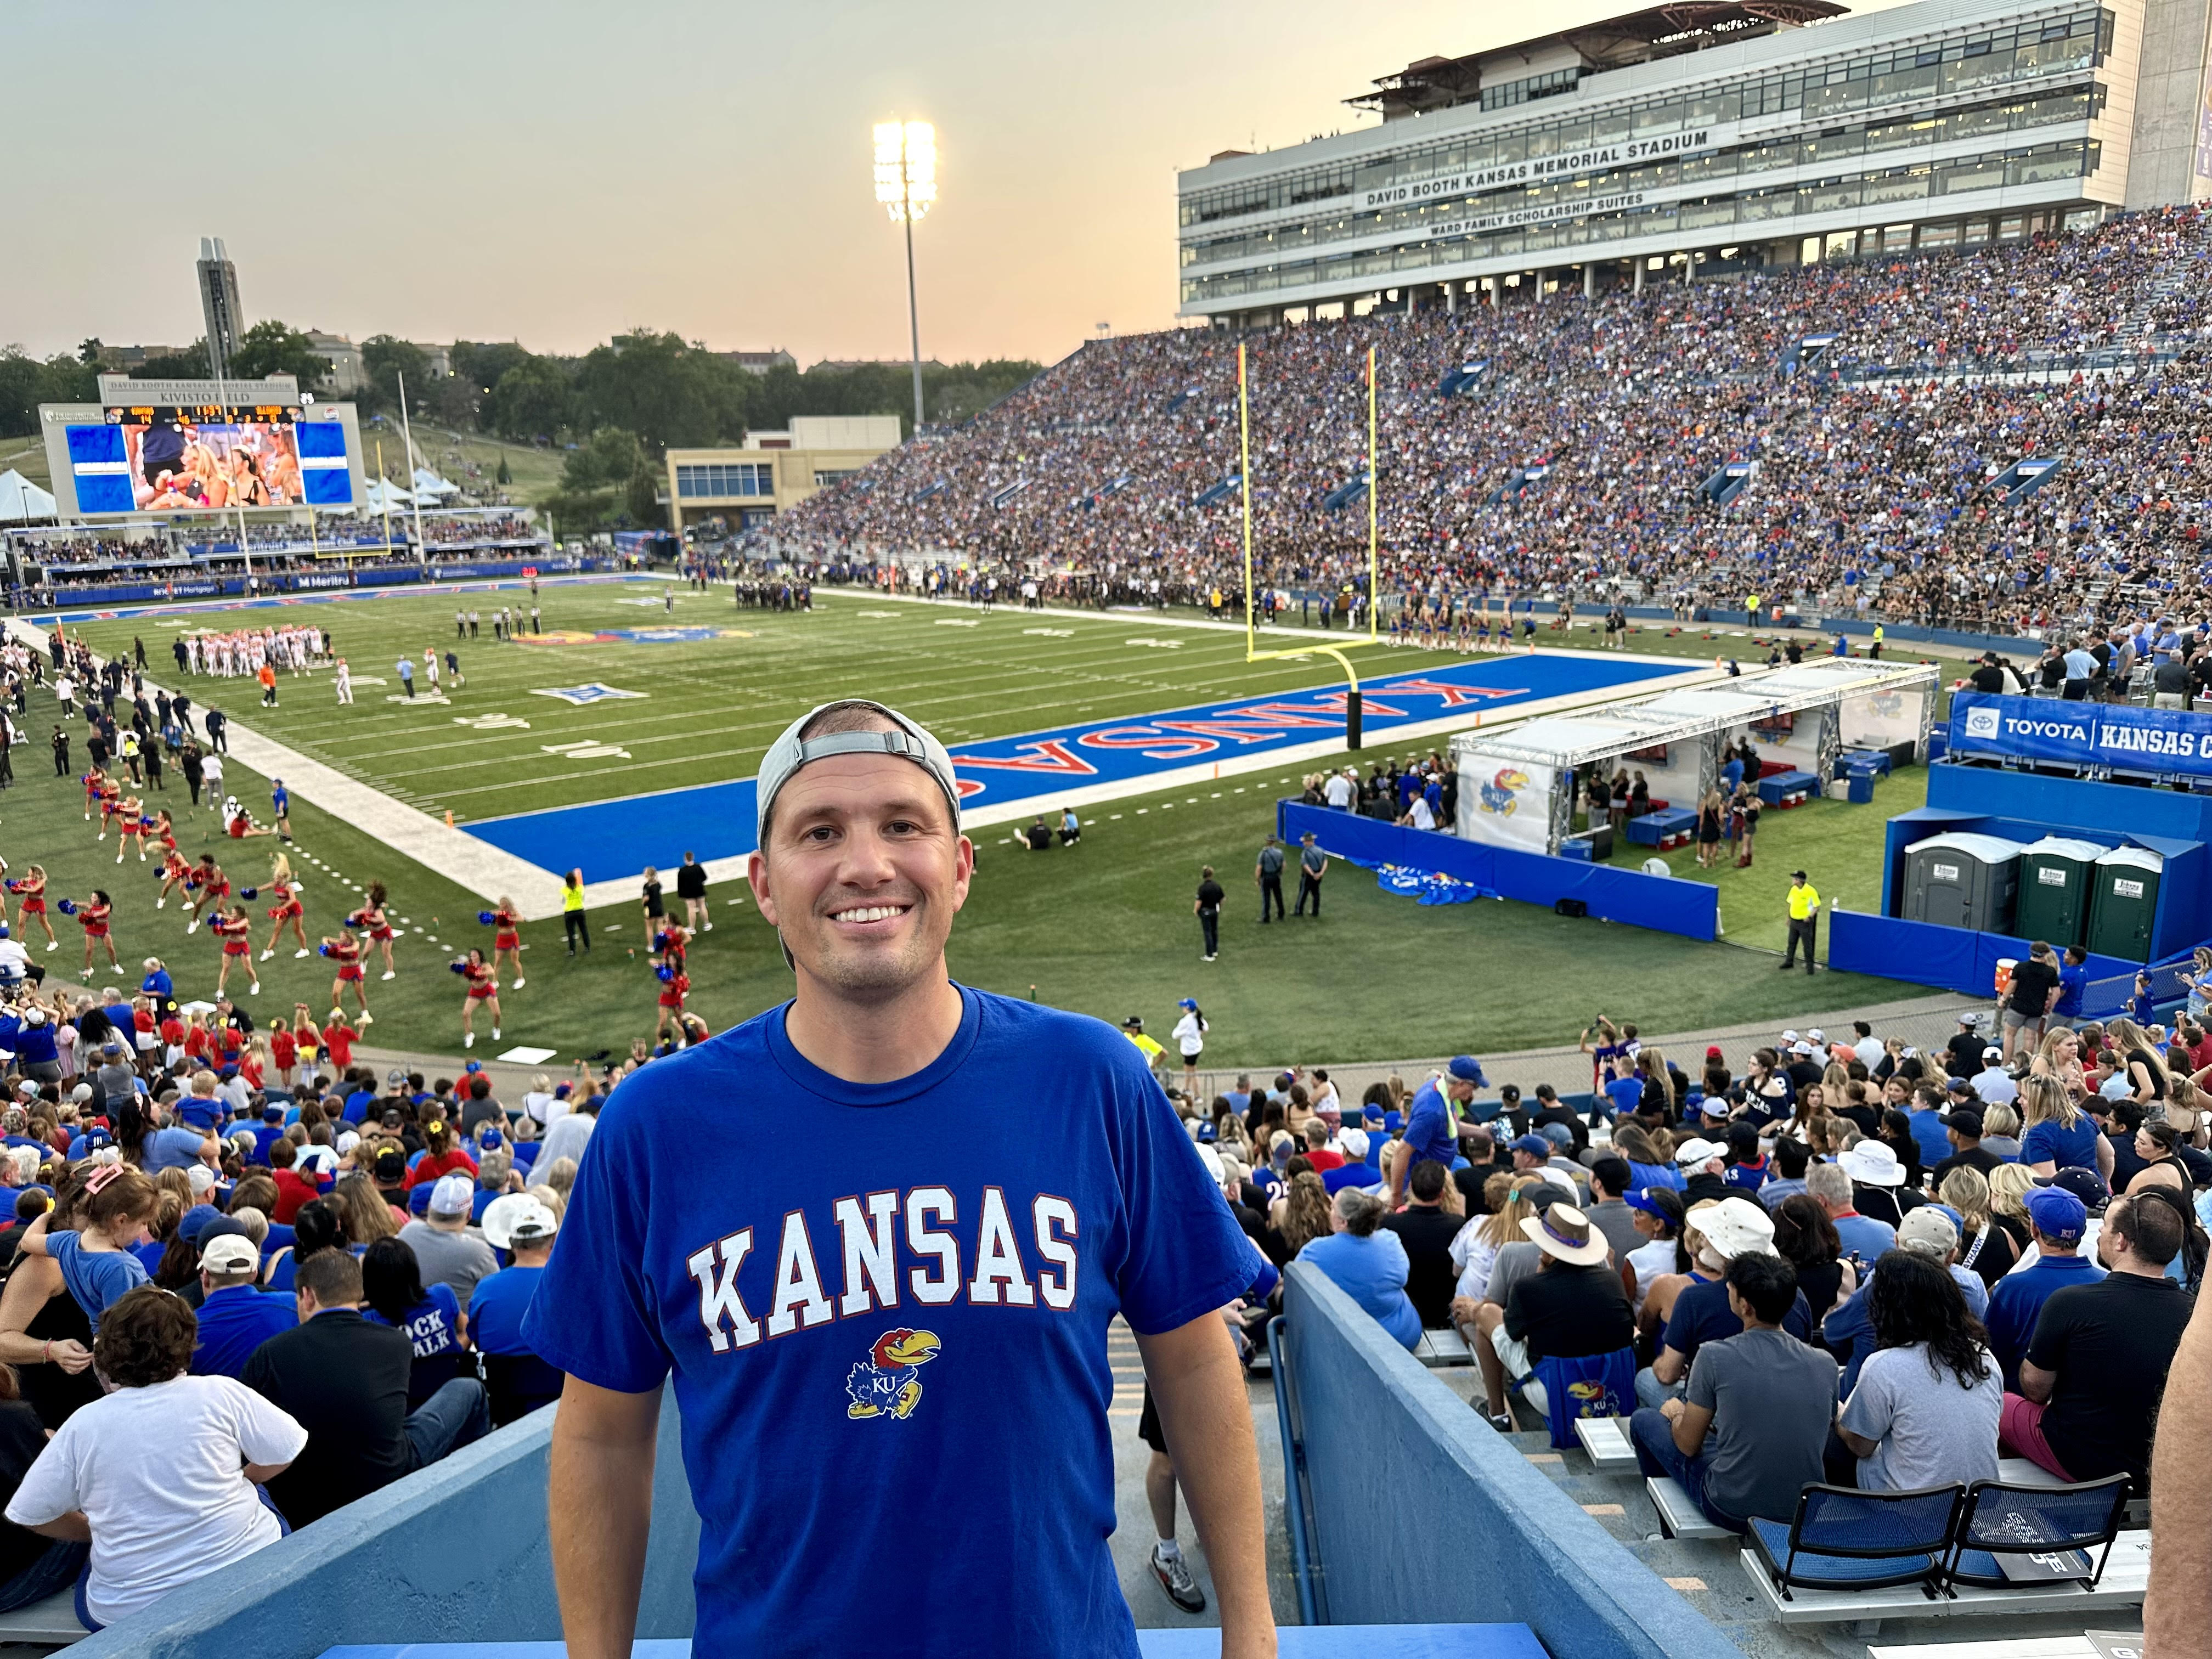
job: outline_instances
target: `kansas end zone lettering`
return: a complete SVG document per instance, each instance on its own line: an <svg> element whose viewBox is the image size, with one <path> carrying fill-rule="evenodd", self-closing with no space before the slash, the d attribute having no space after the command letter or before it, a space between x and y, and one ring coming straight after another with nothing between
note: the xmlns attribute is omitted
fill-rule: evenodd
<svg viewBox="0 0 2212 1659"><path fill-rule="evenodd" d="M2193 731L2127 724L2108 723L2102 727L2099 743L2100 750L2124 757L2145 756L2177 758L2197 758L2200 754L2198 732Z"/></svg>

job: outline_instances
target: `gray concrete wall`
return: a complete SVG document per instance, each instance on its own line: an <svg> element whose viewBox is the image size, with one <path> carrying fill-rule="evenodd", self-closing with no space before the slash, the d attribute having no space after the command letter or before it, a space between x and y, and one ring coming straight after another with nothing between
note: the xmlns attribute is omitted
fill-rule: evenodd
<svg viewBox="0 0 2212 1659"><path fill-rule="evenodd" d="M1393 1340L1316 1268L1293 1261L1285 1277L1289 1364L1313 1504L1327 1623L1346 1625L1515 1621L1528 1625L1553 1659L1742 1659L1737 1648Z"/></svg>
<svg viewBox="0 0 2212 1659"><path fill-rule="evenodd" d="M2129 160L2125 206L2137 208L2190 201L2194 195L2198 107L2206 58L2208 17L2207 0L2146 0L2142 11L2141 49L2135 76L2132 154ZM2116 30L2114 61L2120 59L2122 41Z"/></svg>

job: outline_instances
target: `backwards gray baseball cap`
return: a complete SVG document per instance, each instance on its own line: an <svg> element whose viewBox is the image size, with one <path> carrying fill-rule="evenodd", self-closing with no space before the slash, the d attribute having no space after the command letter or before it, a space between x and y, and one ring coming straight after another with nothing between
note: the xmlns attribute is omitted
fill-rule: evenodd
<svg viewBox="0 0 2212 1659"><path fill-rule="evenodd" d="M782 787L806 763L841 755L890 755L908 759L928 772L945 794L957 830L959 817L959 791L951 757L942 744L916 722L885 705L864 699L841 699L818 706L790 724L765 753L757 777L757 845L764 840L765 826L772 805ZM834 708L871 710L888 719L898 729L830 732L802 739L801 732L821 714Z"/></svg>

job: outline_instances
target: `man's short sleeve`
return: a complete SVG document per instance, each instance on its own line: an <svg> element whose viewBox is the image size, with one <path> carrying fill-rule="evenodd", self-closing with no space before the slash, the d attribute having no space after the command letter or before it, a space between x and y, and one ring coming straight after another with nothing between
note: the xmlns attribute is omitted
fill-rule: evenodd
<svg viewBox="0 0 2212 1659"><path fill-rule="evenodd" d="M594 1131L579 1170L553 1250L523 1321L524 1346L555 1367L594 1386L624 1393L645 1393L660 1386L673 1360L663 1339L645 1273L644 1215L649 1195L634 1173L638 1137L625 1131L643 1119L617 1116L621 1106L611 1103Z"/></svg>
<svg viewBox="0 0 2212 1659"><path fill-rule="evenodd" d="M2045 1372L2058 1374L2063 1368L2074 1321L2073 1309L2080 1296L2091 1287L2070 1287L2054 1292L2042 1307L2023 1360Z"/></svg>
<svg viewBox="0 0 2212 1659"><path fill-rule="evenodd" d="M1890 1364L1886 1362L1887 1351L1870 1357L1861 1373L1859 1382L1844 1407L1839 1426L1863 1438L1878 1442L1886 1437L1894 1422L1896 1401L1892 1383Z"/></svg>
<svg viewBox="0 0 2212 1659"><path fill-rule="evenodd" d="M21 1526L39 1526L82 1507L83 1499L78 1487L76 1438L82 1431L66 1423L39 1454L5 1508L5 1519Z"/></svg>
<svg viewBox="0 0 2212 1659"><path fill-rule="evenodd" d="M1678 1294L1669 1316L1662 1340L1662 1346L1685 1354L1693 1354L1698 1347L1692 1311L1692 1299L1687 1293L1690 1287L1685 1287L1684 1292Z"/></svg>
<svg viewBox="0 0 2212 1659"><path fill-rule="evenodd" d="M1734 1359L1724 1342L1705 1344L1698 1351L1692 1364L1686 1389L1686 1403L1717 1413L1718 1389L1723 1378L1722 1374Z"/></svg>
<svg viewBox="0 0 2212 1659"><path fill-rule="evenodd" d="M1105 1085L1115 1097L1109 1103L1123 1126L1115 1161L1122 1190L1127 1248L1117 1274L1117 1287L1126 1322L1139 1335L1161 1334L1228 1304L1259 1277L1261 1260L1236 1221L1223 1194L1207 1176L1187 1133L1156 1081L1116 1054Z"/></svg>

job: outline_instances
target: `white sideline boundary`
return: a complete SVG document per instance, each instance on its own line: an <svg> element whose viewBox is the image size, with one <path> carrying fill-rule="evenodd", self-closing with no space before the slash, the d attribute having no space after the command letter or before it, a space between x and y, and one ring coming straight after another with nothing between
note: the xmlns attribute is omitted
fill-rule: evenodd
<svg viewBox="0 0 2212 1659"><path fill-rule="evenodd" d="M259 732L231 716L227 722L227 757L265 777L283 777L289 792L343 820L488 902L510 896L525 921L547 921L562 914L562 875L521 859ZM1724 669L1686 665L1673 675L1512 705L1487 717L1479 709L1388 728L1375 734L1376 753L1477 728L1492 728L1726 679ZM1054 795L1048 817L1064 805L1079 808L1289 767L1345 752L1340 733L1316 741L1190 765L1140 777L1074 787ZM1004 608L1012 615L1243 634L1243 624L1128 612L1049 608L1023 611L1018 602ZM963 813L963 829L970 832L1036 817L1041 803L1033 799L979 807ZM933 600L860 588L816 588L816 594L979 613L963 600ZM583 896L588 910L630 902L635 898L635 876L586 883ZM47 640L38 618L7 617L9 633L43 655ZM746 856L706 860L709 882L731 883L745 878ZM1672 667L1685 659L1620 651L1601 657ZM1276 626L1256 632L1311 642L1317 630ZM1500 659L1534 655L1589 656L1589 653L1540 648L1496 653ZM1331 633L1322 642L1338 647L1359 636ZM1386 648L1370 665L1399 654ZM650 580L634 576L569 580ZM167 690L149 676L149 688Z"/></svg>

